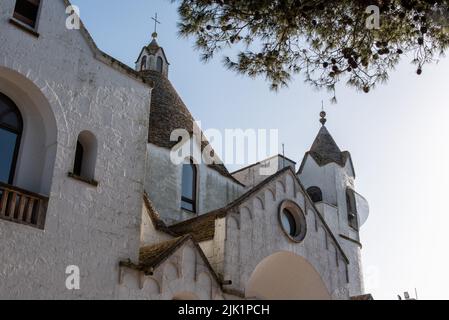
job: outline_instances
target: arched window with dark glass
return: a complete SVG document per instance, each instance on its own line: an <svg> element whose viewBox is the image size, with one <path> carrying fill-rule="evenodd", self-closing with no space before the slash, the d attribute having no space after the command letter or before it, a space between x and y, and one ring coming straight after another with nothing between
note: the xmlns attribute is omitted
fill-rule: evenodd
<svg viewBox="0 0 449 320"><path fill-rule="evenodd" d="M97 140L94 134L89 131L84 131L79 134L78 139L76 144L74 164L72 173L70 173L70 176L80 178L93 184L96 184L95 177L95 171L97 156L97 148L98 150Z"/></svg>
<svg viewBox="0 0 449 320"><path fill-rule="evenodd" d="M77 141L77 144L75 154L75 159L73 173L77 176L81 176L82 170L82 166L84 154L84 148L80 141Z"/></svg>
<svg viewBox="0 0 449 320"><path fill-rule="evenodd" d="M349 226L356 230L359 230L358 220L357 209L356 204L355 193L352 189L348 188L346 191L346 197L348 216L348 222Z"/></svg>
<svg viewBox="0 0 449 320"><path fill-rule="evenodd" d="M307 192L309 196L314 203L322 202L323 200L322 192L320 188L314 186L307 189Z"/></svg>
<svg viewBox="0 0 449 320"><path fill-rule="evenodd" d="M190 212L196 213L196 199L197 177L197 169L194 163L190 161L191 162L183 165L182 176L182 191L181 208Z"/></svg>
<svg viewBox="0 0 449 320"><path fill-rule="evenodd" d="M143 59L142 57L141 62L140 71L144 71L146 69L147 63L147 56L143 56Z"/></svg>
<svg viewBox="0 0 449 320"><path fill-rule="evenodd" d="M0 93L0 170L0 182L8 184L13 184L15 171L19 150L23 126L23 122L21 114L19 110L13 101L2 93Z"/></svg>
<svg viewBox="0 0 449 320"><path fill-rule="evenodd" d="M157 60L157 71L161 73L163 72L163 59L160 57L158 57Z"/></svg>

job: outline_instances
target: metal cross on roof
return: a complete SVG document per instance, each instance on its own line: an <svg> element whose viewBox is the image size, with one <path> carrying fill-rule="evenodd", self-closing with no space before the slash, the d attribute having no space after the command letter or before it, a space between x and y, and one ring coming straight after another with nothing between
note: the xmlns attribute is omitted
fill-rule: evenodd
<svg viewBox="0 0 449 320"><path fill-rule="evenodd" d="M155 13L155 17L150 18L153 20L154 20L155 26L154 25L154 30L153 37L157 37L157 25L162 23L158 20L158 16L157 13Z"/></svg>

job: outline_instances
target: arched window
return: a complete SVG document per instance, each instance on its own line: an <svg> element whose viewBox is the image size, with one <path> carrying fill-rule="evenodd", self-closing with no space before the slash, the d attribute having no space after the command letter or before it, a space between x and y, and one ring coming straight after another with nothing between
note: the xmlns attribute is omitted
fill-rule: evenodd
<svg viewBox="0 0 449 320"><path fill-rule="evenodd" d="M73 171L72 176L79 178L83 180L92 184L96 184L95 179L95 172L97 153L97 142L95 136L91 132L87 131L82 131L79 135L77 142L75 153L75 157Z"/></svg>
<svg viewBox="0 0 449 320"><path fill-rule="evenodd" d="M161 73L163 72L163 59L160 57L158 57L157 60L157 71Z"/></svg>
<svg viewBox="0 0 449 320"><path fill-rule="evenodd" d="M147 61L147 56L143 56L143 58L141 60L141 64L140 71L144 71L146 69Z"/></svg>
<svg viewBox="0 0 449 320"><path fill-rule="evenodd" d="M17 160L23 127L23 122L21 114L14 102L2 93L0 93L0 172L0 182L9 184L13 184L14 177Z"/></svg>
<svg viewBox="0 0 449 320"><path fill-rule="evenodd" d="M73 173L78 176L81 176L82 169L82 165L84 153L84 149L82 144L78 141L77 142L77 143L75 155L75 159Z"/></svg>
<svg viewBox="0 0 449 320"><path fill-rule="evenodd" d="M320 202L324 201L323 200L322 192L320 188L314 186L307 189L307 192L311 199L314 203Z"/></svg>
<svg viewBox="0 0 449 320"><path fill-rule="evenodd" d="M356 230L360 229L359 228L358 223L358 219L356 203L355 194L353 190L349 188L347 188L346 193L346 197L348 216L348 222L349 226Z"/></svg>
<svg viewBox="0 0 449 320"><path fill-rule="evenodd" d="M182 176L182 191L181 208L188 211L195 213L196 211L196 199L197 177L197 169L194 163L191 160L190 163L183 165Z"/></svg>

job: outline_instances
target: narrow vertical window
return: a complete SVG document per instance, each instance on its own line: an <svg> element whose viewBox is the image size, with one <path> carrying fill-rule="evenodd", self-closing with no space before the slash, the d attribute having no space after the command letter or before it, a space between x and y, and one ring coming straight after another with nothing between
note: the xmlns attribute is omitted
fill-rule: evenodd
<svg viewBox="0 0 449 320"><path fill-rule="evenodd" d="M147 62L147 56L143 56L142 61L141 59L141 64L140 71L142 71L146 70Z"/></svg>
<svg viewBox="0 0 449 320"><path fill-rule="evenodd" d="M188 211L196 213L196 199L197 177L197 169L193 162L188 163L190 164L184 164L182 172L182 191L181 208Z"/></svg>
<svg viewBox="0 0 449 320"><path fill-rule="evenodd" d="M158 57L157 60L157 71L161 73L163 72L163 59L160 57Z"/></svg>
<svg viewBox="0 0 449 320"><path fill-rule="evenodd" d="M97 155L97 141L95 136L91 132L87 131L84 131L79 134L76 146L74 163L73 168L73 172L69 175L76 178L80 178L85 181L96 185L95 178L95 171Z"/></svg>
<svg viewBox="0 0 449 320"><path fill-rule="evenodd" d="M0 172L0 182L9 184L13 184L20 143L23 127L23 121L19 110L12 100L0 93Z"/></svg>
<svg viewBox="0 0 449 320"><path fill-rule="evenodd" d="M348 222L349 226L358 231L359 230L358 219L356 204L355 196L354 191L348 188L346 191L346 197L348 216Z"/></svg>
<svg viewBox="0 0 449 320"><path fill-rule="evenodd" d="M81 176L84 151L84 149L82 145L78 140L75 154L75 159L73 173L78 176Z"/></svg>
<svg viewBox="0 0 449 320"><path fill-rule="evenodd" d="M13 16L14 18L27 25L34 29L36 28L39 11L41 0L17 0Z"/></svg>

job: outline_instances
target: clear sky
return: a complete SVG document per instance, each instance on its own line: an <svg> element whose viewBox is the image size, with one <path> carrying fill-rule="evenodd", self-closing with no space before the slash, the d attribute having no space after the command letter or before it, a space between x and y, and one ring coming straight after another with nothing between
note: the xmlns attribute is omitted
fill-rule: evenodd
<svg viewBox="0 0 449 320"><path fill-rule="evenodd" d="M318 114L321 110L321 99L327 102L328 122L327 127L341 148L351 152L357 175L356 190L370 201L370 218L361 231L366 288L376 299L394 299L405 291L414 292L416 286L420 299L449 299L449 251L448 244L449 212L448 208L449 188L449 84L447 77L449 70L449 58L440 60L440 64L426 67L419 78L409 56L391 75L390 81L369 94L359 93L345 87L338 88L338 104L329 106L328 93L314 90L298 78L288 88L276 93L271 92L263 79L255 80L238 76L224 68L219 57L207 65L200 62L199 53L193 50L192 40L178 38L176 26L178 19L176 6L168 0L135 0L131 1L111 0L72 0L81 8L81 17L100 49L132 67L142 47L150 42L153 29L152 17L157 11L162 24L159 28L159 44L163 46L171 65L169 77L196 119L202 121L202 128L231 129L279 129L280 139L286 145L286 156L299 162L312 143L320 127Z"/></svg>

